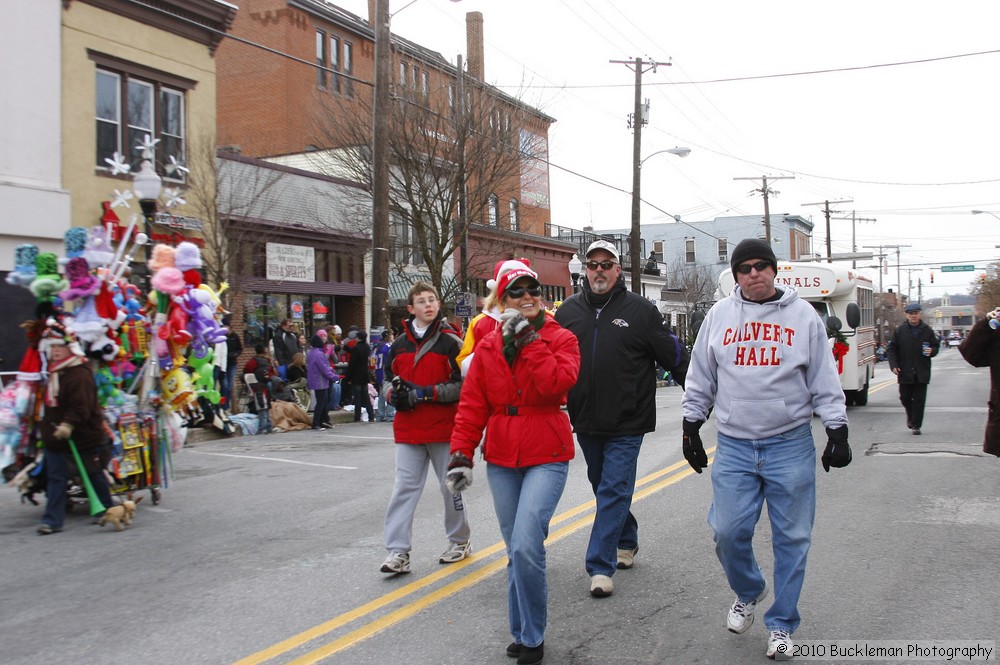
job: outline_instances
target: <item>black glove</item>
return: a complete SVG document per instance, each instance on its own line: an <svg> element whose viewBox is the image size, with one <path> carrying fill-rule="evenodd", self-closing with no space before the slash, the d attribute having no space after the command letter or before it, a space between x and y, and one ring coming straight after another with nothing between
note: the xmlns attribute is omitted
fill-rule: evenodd
<svg viewBox="0 0 1000 665"><path fill-rule="evenodd" d="M704 424L705 420L691 421L685 418L682 423L683 439L683 453L685 458L689 464L697 473L701 474L703 469L707 467L708 463L707 456L699 433L700 427Z"/></svg>
<svg viewBox="0 0 1000 665"><path fill-rule="evenodd" d="M403 412L412 410L414 402L410 398L410 392L414 385L397 376L392 379L392 388L389 393L389 403L397 410Z"/></svg>
<svg viewBox="0 0 1000 665"><path fill-rule="evenodd" d="M472 471L473 463L467 456L460 452L455 452L451 456L446 477L446 485L453 494L457 494L471 487L473 478Z"/></svg>
<svg viewBox="0 0 1000 665"><path fill-rule="evenodd" d="M831 467L840 468L848 466L852 460L852 453L848 441L848 428L846 424L844 426L834 429L827 427L828 442L825 450L821 458L823 467L827 473Z"/></svg>
<svg viewBox="0 0 1000 665"><path fill-rule="evenodd" d="M521 312L513 309L508 309L501 314L503 333L506 336L512 337L516 348L521 349L526 345L540 338L539 334L535 330L533 325L525 318Z"/></svg>

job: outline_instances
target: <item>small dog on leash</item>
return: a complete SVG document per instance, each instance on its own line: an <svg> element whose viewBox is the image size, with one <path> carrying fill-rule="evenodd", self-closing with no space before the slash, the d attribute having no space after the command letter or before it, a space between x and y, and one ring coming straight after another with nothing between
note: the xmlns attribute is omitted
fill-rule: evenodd
<svg viewBox="0 0 1000 665"><path fill-rule="evenodd" d="M111 506L100 519L97 523L102 527L108 522L112 523L117 531L123 530L126 526L130 526L136 512L136 504L140 501L142 497L134 501L130 499L124 501L119 505Z"/></svg>

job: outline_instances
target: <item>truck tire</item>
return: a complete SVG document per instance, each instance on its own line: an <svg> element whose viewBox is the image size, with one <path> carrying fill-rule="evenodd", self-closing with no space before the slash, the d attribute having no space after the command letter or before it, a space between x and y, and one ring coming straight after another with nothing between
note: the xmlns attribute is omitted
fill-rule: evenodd
<svg viewBox="0 0 1000 665"><path fill-rule="evenodd" d="M865 386L860 390L854 392L854 405L859 406L863 406L867 405L868 401L868 395L870 382L866 382Z"/></svg>

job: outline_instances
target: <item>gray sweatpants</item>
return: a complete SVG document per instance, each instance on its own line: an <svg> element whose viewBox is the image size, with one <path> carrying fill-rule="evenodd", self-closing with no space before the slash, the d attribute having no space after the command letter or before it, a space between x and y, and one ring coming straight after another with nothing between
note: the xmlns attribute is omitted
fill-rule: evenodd
<svg viewBox="0 0 1000 665"><path fill-rule="evenodd" d="M443 498L445 507L444 520L447 537L451 543L464 543L469 540L470 528L461 494L451 494L445 483L450 454L449 443L416 444L395 444L395 482L386 513L384 529L385 548L390 552L410 552L412 541L412 526L414 515L426 481L429 464L433 466L438 479L439 490Z"/></svg>

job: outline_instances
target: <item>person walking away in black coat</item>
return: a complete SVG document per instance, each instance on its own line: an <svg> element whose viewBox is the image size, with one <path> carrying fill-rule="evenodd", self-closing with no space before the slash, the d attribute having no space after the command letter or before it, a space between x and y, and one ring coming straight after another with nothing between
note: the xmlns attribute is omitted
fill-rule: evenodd
<svg viewBox="0 0 1000 665"><path fill-rule="evenodd" d="M368 390L369 379L369 362L370 348L367 342L367 334L363 331L358 331L356 337L356 343L349 348L350 357L347 370L347 376L351 383L354 397L354 422L360 422L362 407L367 412L368 422L375 422L374 412Z"/></svg>

